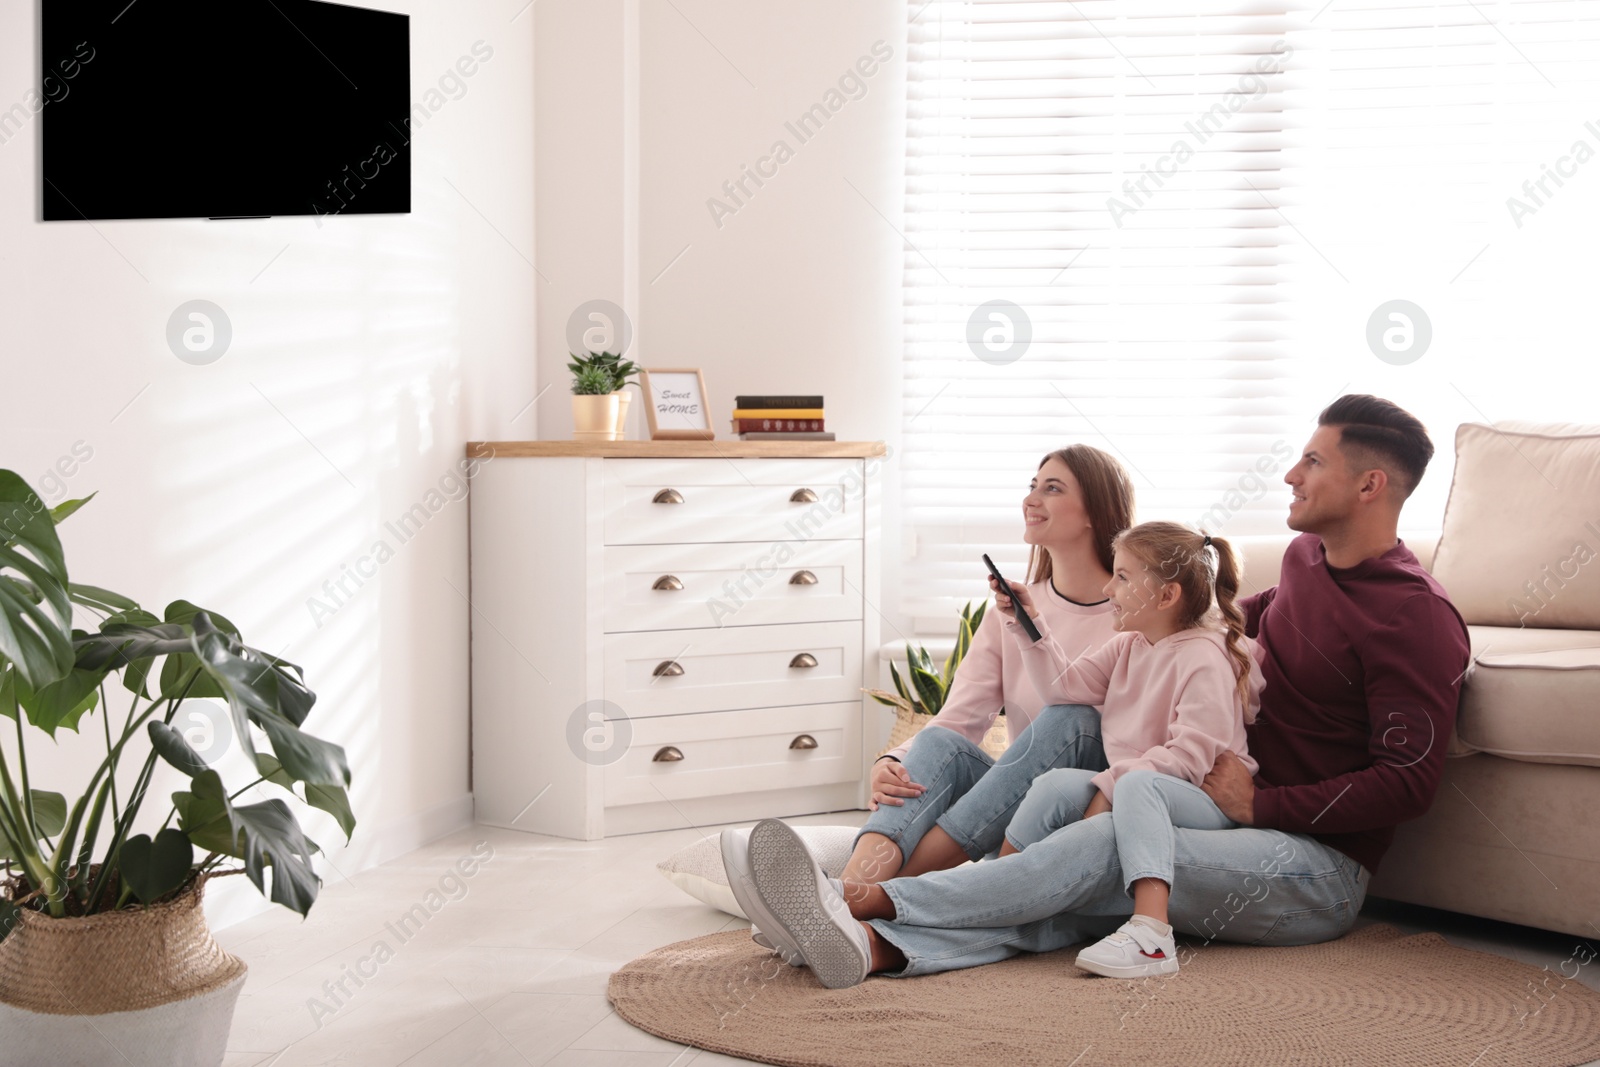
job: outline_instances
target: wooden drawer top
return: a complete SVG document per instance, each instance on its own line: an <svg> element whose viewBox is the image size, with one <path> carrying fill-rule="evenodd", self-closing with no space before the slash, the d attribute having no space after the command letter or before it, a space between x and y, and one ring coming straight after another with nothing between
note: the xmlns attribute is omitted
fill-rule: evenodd
<svg viewBox="0 0 1600 1067"><path fill-rule="evenodd" d="M573 440L467 442L466 453L469 457L545 457L688 458L867 458L886 455L885 442L773 441L749 442L730 439L707 441L643 441L582 442Z"/></svg>

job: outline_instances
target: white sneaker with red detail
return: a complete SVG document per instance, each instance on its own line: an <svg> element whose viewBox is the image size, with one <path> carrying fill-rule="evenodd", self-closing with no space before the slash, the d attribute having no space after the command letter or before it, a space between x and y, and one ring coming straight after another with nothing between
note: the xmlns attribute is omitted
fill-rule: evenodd
<svg viewBox="0 0 1600 1067"><path fill-rule="evenodd" d="M1075 961L1078 968L1107 977L1129 979L1175 974L1179 968L1174 939L1170 933L1164 935L1147 925L1131 920L1095 944L1080 951Z"/></svg>

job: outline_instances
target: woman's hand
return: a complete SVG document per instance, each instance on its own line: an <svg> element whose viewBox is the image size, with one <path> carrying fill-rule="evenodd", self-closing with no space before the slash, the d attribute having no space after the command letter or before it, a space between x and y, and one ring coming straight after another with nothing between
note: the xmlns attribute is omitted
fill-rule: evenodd
<svg viewBox="0 0 1600 1067"><path fill-rule="evenodd" d="M1083 818L1087 819L1101 813L1109 812L1113 809L1111 802L1102 791L1096 790L1095 795L1085 810Z"/></svg>
<svg viewBox="0 0 1600 1067"><path fill-rule="evenodd" d="M913 782L908 771L902 763L893 759L880 759L874 767L871 780L872 792L868 810L877 811L880 804L904 805L903 797L921 797L926 787Z"/></svg>
<svg viewBox="0 0 1600 1067"><path fill-rule="evenodd" d="M1015 605L1011 598L1000 592L998 581L990 574L989 579L991 591L995 596L996 608L1008 617L1015 618L1015 608L1018 603L1029 617L1037 619L1039 614L1031 599L1031 595L1026 588L1011 582L1010 587L1015 595Z"/></svg>

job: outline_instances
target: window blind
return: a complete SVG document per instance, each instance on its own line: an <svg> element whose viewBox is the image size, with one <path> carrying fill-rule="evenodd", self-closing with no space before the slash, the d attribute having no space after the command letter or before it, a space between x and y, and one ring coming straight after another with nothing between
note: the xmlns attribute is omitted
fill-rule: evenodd
<svg viewBox="0 0 1600 1067"><path fill-rule="evenodd" d="M1179 518L1227 535L1285 532L1283 472L1301 448L1317 411L1342 391L1379 391L1425 416L1442 451L1413 505L1438 512L1449 480L1448 439L1456 421L1476 420L1470 388L1382 361L1362 343L1366 315L1390 297L1410 297L1457 326L1450 339L1456 372L1490 358L1520 327L1506 290L1545 300L1559 265L1471 262L1484 245L1512 245L1506 197L1599 119L1596 0L1537 3L1217 3L912 1L909 8L904 280L903 510L912 538L901 606L908 615L942 617L986 592L977 553L988 550L1009 574L1022 574L1020 501L1041 456L1074 441L1107 449L1131 471L1142 518Z"/></svg>

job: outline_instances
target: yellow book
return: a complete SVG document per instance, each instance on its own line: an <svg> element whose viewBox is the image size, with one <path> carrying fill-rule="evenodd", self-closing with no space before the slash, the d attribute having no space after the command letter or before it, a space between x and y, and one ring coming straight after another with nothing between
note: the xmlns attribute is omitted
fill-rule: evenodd
<svg viewBox="0 0 1600 1067"><path fill-rule="evenodd" d="M824 408L753 409L744 409L736 408L733 413L733 419L824 419Z"/></svg>

